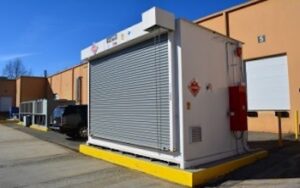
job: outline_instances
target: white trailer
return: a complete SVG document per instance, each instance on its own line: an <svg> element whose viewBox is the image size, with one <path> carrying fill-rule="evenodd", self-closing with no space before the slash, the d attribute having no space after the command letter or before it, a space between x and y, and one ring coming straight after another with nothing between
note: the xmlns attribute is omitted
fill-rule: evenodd
<svg viewBox="0 0 300 188"><path fill-rule="evenodd" d="M233 86L239 86L244 84L244 69L241 58L241 42L222 35L183 19L177 19L171 14L155 7L142 14L142 21L112 36L94 44L82 50L81 55L82 60L89 61L89 99L88 144L104 147L178 164L182 168L189 168L201 164L225 158L245 152L245 143L246 135L242 131L231 131L230 119L237 114L230 112L228 87ZM246 105L242 107L246 114Z"/></svg>

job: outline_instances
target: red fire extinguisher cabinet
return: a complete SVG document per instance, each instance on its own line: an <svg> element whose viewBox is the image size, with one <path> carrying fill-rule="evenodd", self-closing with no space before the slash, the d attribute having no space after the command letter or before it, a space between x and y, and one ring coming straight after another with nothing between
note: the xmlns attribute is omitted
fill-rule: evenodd
<svg viewBox="0 0 300 188"><path fill-rule="evenodd" d="M238 85L240 86L233 86L229 87L229 93L230 113L230 127L232 131L247 131L247 102L246 91L246 87L244 86Z"/></svg>

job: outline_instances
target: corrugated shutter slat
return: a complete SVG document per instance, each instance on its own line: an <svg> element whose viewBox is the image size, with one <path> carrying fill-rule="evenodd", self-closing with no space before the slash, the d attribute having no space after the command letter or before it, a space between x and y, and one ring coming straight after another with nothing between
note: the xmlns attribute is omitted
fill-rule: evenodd
<svg viewBox="0 0 300 188"><path fill-rule="evenodd" d="M92 61L90 67L90 131L92 136L119 142L158 149L165 150L169 150L170 131L169 110L169 83L168 52L167 33L158 37L148 40L100 59Z"/></svg>

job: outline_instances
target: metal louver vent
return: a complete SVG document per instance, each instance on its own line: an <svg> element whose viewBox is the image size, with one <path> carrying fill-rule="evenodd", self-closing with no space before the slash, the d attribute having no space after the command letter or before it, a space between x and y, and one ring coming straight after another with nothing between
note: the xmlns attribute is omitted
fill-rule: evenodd
<svg viewBox="0 0 300 188"><path fill-rule="evenodd" d="M20 108L20 113L33 113L33 102L25 102L27 103L23 102L25 103L21 103Z"/></svg>
<svg viewBox="0 0 300 188"><path fill-rule="evenodd" d="M39 113L40 114L44 113L43 110L43 106L44 102L42 101L36 101L35 105L36 107L35 111L36 109L35 113Z"/></svg>
<svg viewBox="0 0 300 188"><path fill-rule="evenodd" d="M202 140L202 132L201 127L190 127L190 143L201 142Z"/></svg>

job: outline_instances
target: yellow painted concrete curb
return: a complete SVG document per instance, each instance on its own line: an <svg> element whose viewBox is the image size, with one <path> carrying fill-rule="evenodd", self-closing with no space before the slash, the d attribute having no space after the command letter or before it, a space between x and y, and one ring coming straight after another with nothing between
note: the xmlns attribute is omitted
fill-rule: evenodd
<svg viewBox="0 0 300 188"><path fill-rule="evenodd" d="M17 120L0 120L0 123L5 124L9 124L10 123L15 124L20 122Z"/></svg>
<svg viewBox="0 0 300 188"><path fill-rule="evenodd" d="M20 121L16 124L19 125L24 126L23 123L25 122Z"/></svg>
<svg viewBox="0 0 300 188"><path fill-rule="evenodd" d="M129 156L120 154L109 150L105 150L91 146L81 144L79 147L79 151L84 154L93 157L107 161L121 166L140 171L168 181L186 186L193 187L193 186L203 184L213 179L228 173L241 167L252 163L267 156L269 152L265 151L261 151L247 155L243 156L240 158L232 160L206 168L190 171L168 166L166 165L155 163L141 159L136 158Z"/></svg>
<svg viewBox="0 0 300 188"><path fill-rule="evenodd" d="M47 132L48 130L48 128L47 127L34 124L33 124L29 126L31 127L30 128L40 131Z"/></svg>
<svg viewBox="0 0 300 188"><path fill-rule="evenodd" d="M268 156L268 152L264 150L242 156L240 158L227 161L221 164L219 164L194 172L193 173L193 185L198 185L203 184L211 180L221 176L229 173L237 169L255 162L256 161L264 158Z"/></svg>

